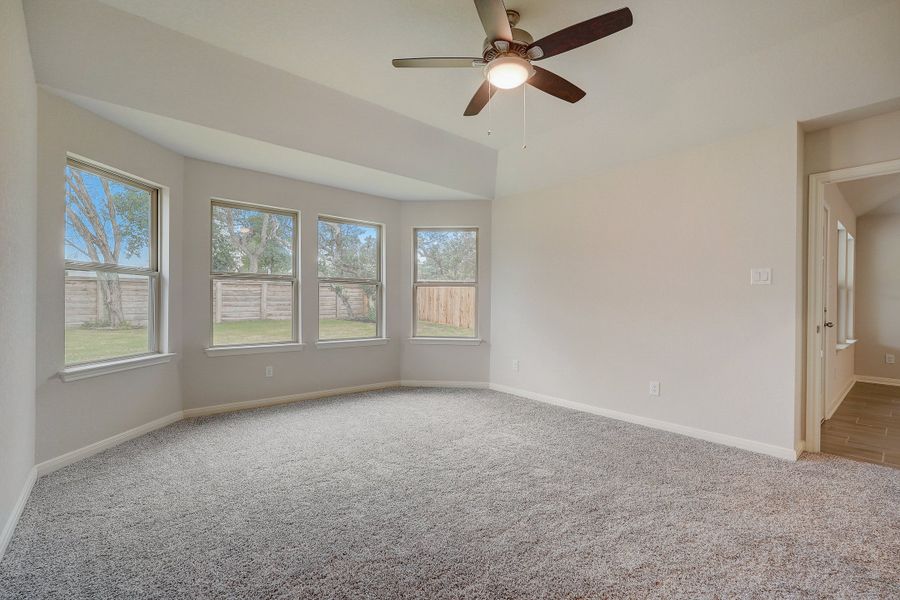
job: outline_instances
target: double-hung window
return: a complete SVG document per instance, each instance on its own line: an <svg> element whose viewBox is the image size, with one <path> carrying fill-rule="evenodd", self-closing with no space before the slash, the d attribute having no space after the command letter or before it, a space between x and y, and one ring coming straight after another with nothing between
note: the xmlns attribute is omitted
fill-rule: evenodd
<svg viewBox="0 0 900 600"><path fill-rule="evenodd" d="M477 334L478 242L478 228L415 228L414 232L413 299L413 336L424 338L475 338Z"/></svg>
<svg viewBox="0 0 900 600"><path fill-rule="evenodd" d="M219 347L297 343L299 339L298 322L298 213L293 211L214 199L211 204L211 347Z"/></svg>
<svg viewBox="0 0 900 600"><path fill-rule="evenodd" d="M159 353L159 267L158 240L159 190L140 181L70 158L66 165L65 240L65 366L75 366Z"/></svg>
<svg viewBox="0 0 900 600"><path fill-rule="evenodd" d="M383 337L382 300L382 225L333 217L320 216L318 222L319 341L377 338Z"/></svg>

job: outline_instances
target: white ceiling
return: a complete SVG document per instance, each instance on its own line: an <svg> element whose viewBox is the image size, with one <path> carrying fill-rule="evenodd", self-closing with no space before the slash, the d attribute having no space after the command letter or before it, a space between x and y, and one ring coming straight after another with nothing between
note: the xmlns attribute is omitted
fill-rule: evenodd
<svg viewBox="0 0 900 600"><path fill-rule="evenodd" d="M877 215L900 214L900 173L866 178L837 184L843 196L857 217L868 215Z"/></svg>
<svg viewBox="0 0 900 600"><path fill-rule="evenodd" d="M479 55L484 34L471 0L265 0L101 0L107 4L230 51L361 98L445 130L496 148L520 144L522 133L522 90L505 91L481 117L463 118L462 111L482 79L480 69L395 70L389 63L393 57L441 55ZM665 91L703 72L723 68L739 57L748 56L893 0L573 0L564 2L533 0L509 0L508 7L521 11L520 27L538 37L627 4L635 14L635 26L603 40L540 63L585 89L588 97L573 106L529 88L527 98L527 131L529 136L579 122L624 102L643 106L650 115L664 109ZM768 68L781 68L775 56Z"/></svg>

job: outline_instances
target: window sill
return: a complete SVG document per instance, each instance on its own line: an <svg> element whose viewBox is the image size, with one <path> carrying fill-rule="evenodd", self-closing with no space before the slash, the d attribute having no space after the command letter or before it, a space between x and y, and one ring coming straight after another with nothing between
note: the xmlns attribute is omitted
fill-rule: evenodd
<svg viewBox="0 0 900 600"><path fill-rule="evenodd" d="M437 345L459 345L474 346L482 344L484 340L477 338L456 338L424 337L413 337L408 340L410 344Z"/></svg>
<svg viewBox="0 0 900 600"><path fill-rule="evenodd" d="M207 356L211 357L226 356L245 355L286 352L293 352L302 350L304 347L304 343L283 343L279 344L268 344L252 345L211 347L203 349Z"/></svg>
<svg viewBox="0 0 900 600"><path fill-rule="evenodd" d="M849 348L859 341L855 339L849 339L844 343L840 343L836 345L836 350L839 351Z"/></svg>
<svg viewBox="0 0 900 600"><path fill-rule="evenodd" d="M63 382L69 382L143 367L167 363L177 355L173 353L161 353L124 359L65 368L58 373Z"/></svg>
<svg viewBox="0 0 900 600"><path fill-rule="evenodd" d="M327 349L352 347L375 346L385 345L391 340L388 338L371 338L369 339L353 339L341 340L319 341L315 344L318 349Z"/></svg>

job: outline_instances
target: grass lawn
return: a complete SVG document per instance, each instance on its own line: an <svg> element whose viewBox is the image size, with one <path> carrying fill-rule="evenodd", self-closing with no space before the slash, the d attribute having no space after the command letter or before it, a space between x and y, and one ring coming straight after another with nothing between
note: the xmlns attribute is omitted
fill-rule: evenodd
<svg viewBox="0 0 900 600"><path fill-rule="evenodd" d="M458 327L450 325L424 321L418 321L416 335L424 337L474 337L474 329Z"/></svg>
<svg viewBox="0 0 900 600"><path fill-rule="evenodd" d="M65 364L75 364L146 353L148 348L148 333L146 328L109 330L77 327L67 327L65 335ZM291 341L291 320L254 320L217 323L214 327L214 344L219 345L249 344ZM330 340L374 337L376 333L375 323L332 319L326 319L319 322L319 339ZM470 329L435 323L419 321L416 335L434 337L473 337L474 331Z"/></svg>
<svg viewBox="0 0 900 600"><path fill-rule="evenodd" d="M117 357L141 354L148 352L148 332L146 328L126 329L95 329L76 327L65 328L65 363L68 365L102 360Z"/></svg>

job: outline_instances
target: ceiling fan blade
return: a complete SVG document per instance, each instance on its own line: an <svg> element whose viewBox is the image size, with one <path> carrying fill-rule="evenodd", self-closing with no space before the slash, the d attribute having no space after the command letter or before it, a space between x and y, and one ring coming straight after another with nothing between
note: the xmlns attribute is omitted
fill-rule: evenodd
<svg viewBox="0 0 900 600"><path fill-rule="evenodd" d="M501 40L512 41L512 33L505 6L503 0L474 0L477 10L488 39L489 41Z"/></svg>
<svg viewBox="0 0 900 600"><path fill-rule="evenodd" d="M547 70L537 66L533 66L535 72L533 76L527 80L527 83L551 95L571 103L577 102L585 96L586 92L565 79Z"/></svg>
<svg viewBox="0 0 900 600"><path fill-rule="evenodd" d="M422 57L420 58L401 58L392 60L393 66L397 68L467 68L483 66L485 63L481 57Z"/></svg>
<svg viewBox="0 0 900 600"><path fill-rule="evenodd" d="M484 81L470 101L464 113L464 116L473 116L479 114L482 109L486 106L490 99L496 92L497 88L489 85L488 81Z"/></svg>
<svg viewBox="0 0 900 600"><path fill-rule="evenodd" d="M534 60L539 60L563 53L590 43L629 27L633 24L633 16L630 9L626 7L588 20L563 29L542 38L534 42L529 46L529 50L537 47L542 51L542 55L533 57Z"/></svg>

